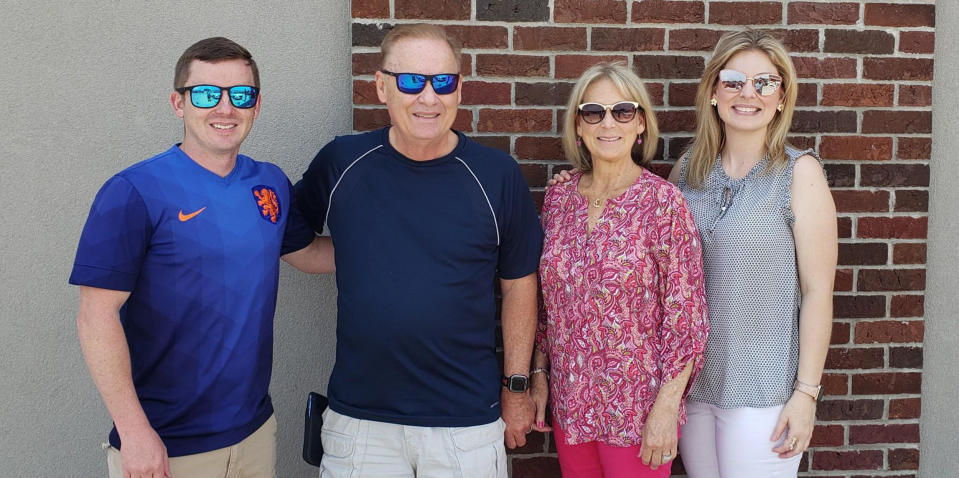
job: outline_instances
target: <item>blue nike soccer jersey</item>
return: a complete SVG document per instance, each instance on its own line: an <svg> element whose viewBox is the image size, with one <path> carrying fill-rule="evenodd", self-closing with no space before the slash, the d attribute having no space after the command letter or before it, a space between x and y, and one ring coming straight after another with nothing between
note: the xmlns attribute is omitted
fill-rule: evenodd
<svg viewBox="0 0 959 478"><path fill-rule="evenodd" d="M314 236L293 207L290 182L277 166L238 156L234 170L225 178L204 169L176 147L122 171L108 180L97 194L81 237L70 283L132 293L119 313L131 354L133 380L139 400L151 424L163 440L170 456L195 454L235 444L256 430L273 412L267 389L271 376L273 325L280 255L307 246ZM109 436L112 446L121 447L115 428Z"/></svg>

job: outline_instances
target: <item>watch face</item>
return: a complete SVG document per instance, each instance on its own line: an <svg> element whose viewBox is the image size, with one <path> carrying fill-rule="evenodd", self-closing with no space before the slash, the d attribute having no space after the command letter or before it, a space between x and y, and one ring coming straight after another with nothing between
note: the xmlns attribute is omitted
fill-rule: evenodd
<svg viewBox="0 0 959 478"><path fill-rule="evenodd" d="M508 381L507 388L512 392L520 393L525 392L528 388L528 377L521 375L515 375L508 377Z"/></svg>

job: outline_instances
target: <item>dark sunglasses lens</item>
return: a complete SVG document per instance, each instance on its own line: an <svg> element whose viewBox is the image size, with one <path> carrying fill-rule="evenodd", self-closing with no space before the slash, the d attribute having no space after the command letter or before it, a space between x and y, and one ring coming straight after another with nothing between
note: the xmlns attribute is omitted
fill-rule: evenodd
<svg viewBox="0 0 959 478"><path fill-rule="evenodd" d="M255 106L258 91L253 86L237 86L230 88L229 93L232 104L236 107L246 109Z"/></svg>
<svg viewBox="0 0 959 478"><path fill-rule="evenodd" d="M585 122L589 124L595 124L601 122L605 115L605 108L597 104L585 104L580 109L580 115Z"/></svg>
<svg viewBox="0 0 959 478"><path fill-rule="evenodd" d="M431 82L433 89L436 94L443 95L452 93L456 90L458 82L458 75L450 74L442 74L433 76Z"/></svg>
<svg viewBox="0 0 959 478"><path fill-rule="evenodd" d="M625 123L630 121L634 118L637 108L630 103L618 103L612 107L612 113L615 120Z"/></svg>
<svg viewBox="0 0 959 478"><path fill-rule="evenodd" d="M426 83L426 79L423 75L409 74L403 74L396 75L397 81L397 86L400 91L407 94L415 94L421 92L424 88Z"/></svg>
<svg viewBox="0 0 959 478"><path fill-rule="evenodd" d="M762 96L766 96L771 95L777 91L780 85L780 80L771 77L767 75L760 75L753 80L757 93Z"/></svg>
<svg viewBox="0 0 959 478"><path fill-rule="evenodd" d="M219 87L208 85L200 85L192 87L191 91L191 101L194 106L198 108L211 108L215 106L219 103L221 96L221 90Z"/></svg>

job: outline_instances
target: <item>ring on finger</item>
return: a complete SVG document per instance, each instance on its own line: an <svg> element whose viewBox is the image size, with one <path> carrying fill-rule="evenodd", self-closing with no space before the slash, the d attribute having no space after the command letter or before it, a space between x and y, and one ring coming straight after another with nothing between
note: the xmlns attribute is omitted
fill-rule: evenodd
<svg viewBox="0 0 959 478"><path fill-rule="evenodd" d="M662 456L662 461L664 462L669 461L673 458L672 457L671 453L663 453Z"/></svg>
<svg viewBox="0 0 959 478"><path fill-rule="evenodd" d="M794 450L796 446L798 438L794 436L790 438L788 447L790 451Z"/></svg>

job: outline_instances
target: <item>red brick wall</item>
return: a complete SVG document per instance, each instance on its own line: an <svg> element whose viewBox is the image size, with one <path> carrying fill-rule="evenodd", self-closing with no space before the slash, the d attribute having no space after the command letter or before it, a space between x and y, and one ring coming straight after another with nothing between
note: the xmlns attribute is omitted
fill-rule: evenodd
<svg viewBox="0 0 959 478"><path fill-rule="evenodd" d="M932 0L904 4L862 1L570 0L352 0L354 130L362 132L388 123L388 115L377 102L371 79L378 64L378 44L392 24L425 21L447 25L463 42L464 96L455 127L485 143L509 152L518 160L538 202L548 176L565 165L558 139L558 123L572 82L591 62L614 59L625 61L643 77L656 104L663 137L655 170L664 175L687 143L694 127L693 95L704 64L719 35L744 23L776 31L790 48L801 80L793 140L797 145L817 147L824 159L839 212L840 250L836 282L834 331L825 376L826 398L819 408L817 430L801 469L815 476L913 476L917 474L924 302L935 8ZM528 446L510 454L513 477L559 477L551 437L531 433ZM682 474L681 462L676 464L673 473Z"/></svg>

